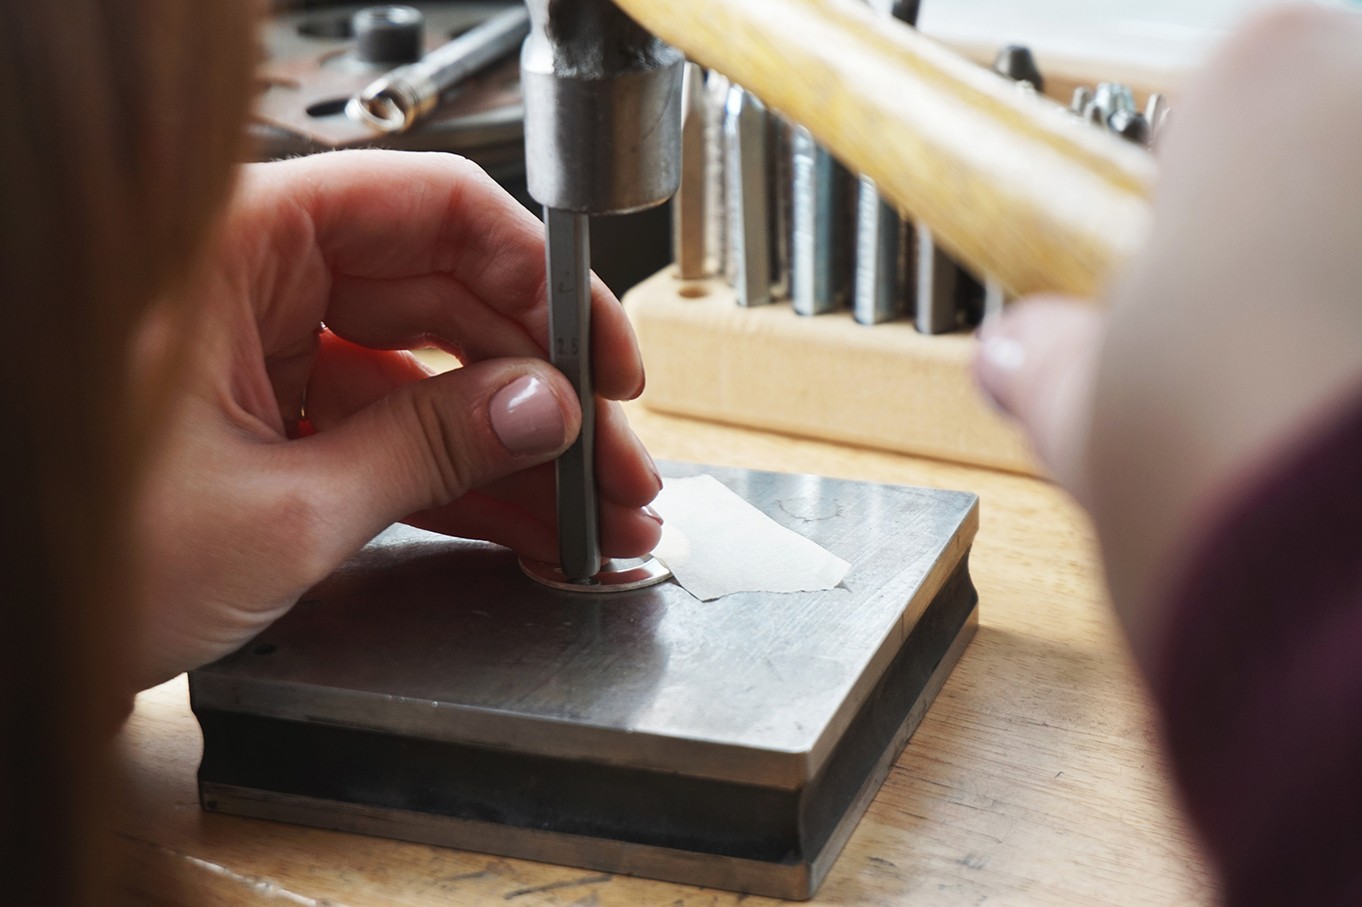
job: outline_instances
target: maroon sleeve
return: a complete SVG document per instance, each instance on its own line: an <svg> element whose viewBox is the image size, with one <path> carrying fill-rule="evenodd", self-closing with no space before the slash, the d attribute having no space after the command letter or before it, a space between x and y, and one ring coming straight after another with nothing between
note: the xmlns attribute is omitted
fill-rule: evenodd
<svg viewBox="0 0 1362 907"><path fill-rule="evenodd" d="M1172 599L1168 628L1151 679L1164 716L1167 739L1186 804L1221 871L1230 905L1362 905L1362 398L1335 421L1276 463L1224 510L1195 553Z"/></svg>

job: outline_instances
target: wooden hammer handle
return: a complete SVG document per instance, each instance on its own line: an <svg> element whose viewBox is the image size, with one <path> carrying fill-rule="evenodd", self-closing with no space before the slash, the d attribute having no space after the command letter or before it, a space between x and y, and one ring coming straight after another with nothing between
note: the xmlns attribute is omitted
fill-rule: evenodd
<svg viewBox="0 0 1362 907"><path fill-rule="evenodd" d="M1148 195L1155 171L1151 155L1113 136L1072 119L1058 104L1037 96L960 57L902 23L878 16L859 0L615 0L632 18L700 63L720 71L811 132L849 167L874 179L883 195L933 231L937 239L978 273L993 276L1016 294L1050 290L1090 297L1101 292L1109 274L1140 246L1149 224Z"/></svg>

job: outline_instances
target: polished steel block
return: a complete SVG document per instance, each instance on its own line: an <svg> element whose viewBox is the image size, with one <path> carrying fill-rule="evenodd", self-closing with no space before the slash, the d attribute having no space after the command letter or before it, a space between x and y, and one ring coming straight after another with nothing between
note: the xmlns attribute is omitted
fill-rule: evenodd
<svg viewBox="0 0 1362 907"><path fill-rule="evenodd" d="M776 520L853 564L841 586L816 593L734 595L704 604L672 582L608 596L553 590L524 577L508 550L394 527L306 597L293 612L234 654L190 675L191 700L205 735L199 794L207 809L789 898L811 896L961 653L978 621L967 556L978 522L977 498L971 494L798 476L669 464L662 471L671 477L708 472Z"/></svg>

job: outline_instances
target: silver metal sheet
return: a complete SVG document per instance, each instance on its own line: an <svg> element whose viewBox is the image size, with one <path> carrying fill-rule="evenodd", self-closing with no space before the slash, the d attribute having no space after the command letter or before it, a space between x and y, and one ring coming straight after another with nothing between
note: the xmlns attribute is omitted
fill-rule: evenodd
<svg viewBox="0 0 1362 907"><path fill-rule="evenodd" d="M825 592L781 595L741 594L703 604L671 582L635 592L602 597L550 590L521 575L509 550L396 528L387 532L254 642L191 677L193 706L382 732L794 790L816 774L924 609L962 559L977 528L977 497L967 493L866 484L814 477L705 468L771 517L851 562L843 585ZM662 470L672 476L697 474L699 467L672 464Z"/></svg>

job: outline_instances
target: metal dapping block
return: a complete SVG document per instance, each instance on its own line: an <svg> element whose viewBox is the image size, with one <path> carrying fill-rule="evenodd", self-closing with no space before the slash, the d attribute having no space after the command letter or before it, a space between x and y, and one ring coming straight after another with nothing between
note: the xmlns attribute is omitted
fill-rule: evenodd
<svg viewBox="0 0 1362 907"><path fill-rule="evenodd" d="M966 557L977 526L977 498L970 494L779 474L670 465L669 477L708 472L775 520L844 558L853 566L840 586L819 593L737 594L703 604L671 581L632 592L598 595L553 590L524 576L508 550L394 527L310 593L292 612L236 653L190 675L191 703L205 733L199 795L206 809L782 897L811 896L971 637L978 615Z"/></svg>

